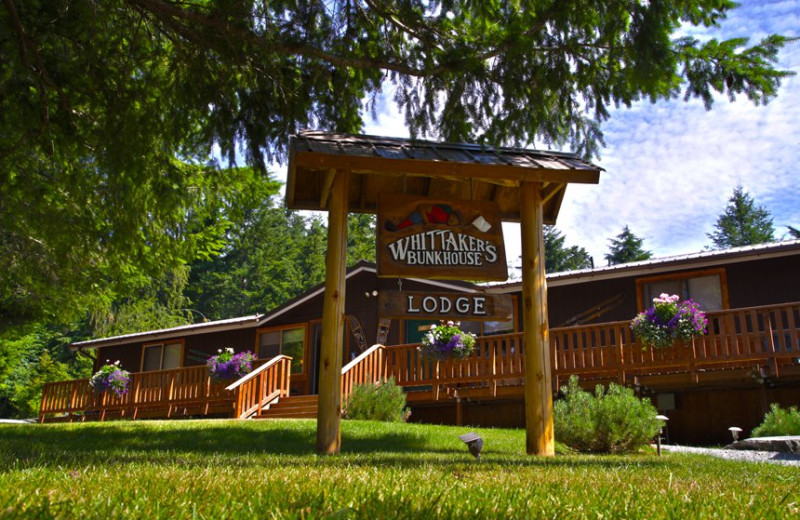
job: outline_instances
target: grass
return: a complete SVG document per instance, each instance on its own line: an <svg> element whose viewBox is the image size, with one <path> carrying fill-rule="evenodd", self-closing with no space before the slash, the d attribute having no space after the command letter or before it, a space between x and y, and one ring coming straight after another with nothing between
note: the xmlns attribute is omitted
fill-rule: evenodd
<svg viewBox="0 0 800 520"><path fill-rule="evenodd" d="M315 421L250 421L206 420L34 425L0 425L0 518L466 518L788 518L800 515L800 473L794 467L736 462L688 454L612 456L561 455L548 459L524 455L524 430L474 429L486 439L483 460L476 463L456 436L470 429L438 426L350 421L342 422L342 454L334 457L315 455Z"/></svg>

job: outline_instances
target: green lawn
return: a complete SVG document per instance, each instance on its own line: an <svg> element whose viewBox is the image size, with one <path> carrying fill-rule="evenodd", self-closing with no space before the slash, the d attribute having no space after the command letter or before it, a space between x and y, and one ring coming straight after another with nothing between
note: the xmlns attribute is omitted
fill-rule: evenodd
<svg viewBox="0 0 800 520"><path fill-rule="evenodd" d="M794 467L726 461L709 457L675 454L668 455L598 456L560 455L549 460L524 455L524 430L476 429L486 441L483 460L476 463L456 436L470 428L343 421L343 453L336 457L314 454L315 421L202 421L123 422L52 425L0 425L0 518L318 518L680 518L788 518L800 515L800 471Z"/></svg>

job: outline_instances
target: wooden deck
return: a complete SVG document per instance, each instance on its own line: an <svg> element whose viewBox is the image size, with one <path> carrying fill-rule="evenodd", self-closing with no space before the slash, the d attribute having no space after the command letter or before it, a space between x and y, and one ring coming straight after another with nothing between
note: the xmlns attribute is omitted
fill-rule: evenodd
<svg viewBox="0 0 800 520"><path fill-rule="evenodd" d="M633 336L629 321L550 329L554 391L572 375L576 375L586 384L614 382L629 385L635 384L663 390L708 382L735 385L771 378L800 377L800 307L797 303L721 311L708 314L709 333L688 345L656 351L643 349ZM250 374L230 385L211 381L205 366L132 374L131 390L122 397L93 394L86 379L45 384L40 420L103 420L113 418L163 417L220 415L243 418L258 415L272 403L288 395L290 384L290 361L286 356L280 356L260 366ZM390 377L406 389L409 402L419 404L455 398L496 399L521 398L523 385L523 334L517 333L478 338L475 353L466 360L434 362L421 357L416 345L374 346L342 368L342 395L345 400L355 385Z"/></svg>
<svg viewBox="0 0 800 520"><path fill-rule="evenodd" d="M282 396L288 395L291 357L279 356L270 360L258 362L255 369L249 374L235 382L216 382L212 380L205 365L167 370L135 373L131 374L130 391L119 397L110 392L100 394L93 391L89 384L89 378L44 384L39 422L102 420L122 418L166 418L192 416L226 416L243 418L259 413L262 408Z"/></svg>

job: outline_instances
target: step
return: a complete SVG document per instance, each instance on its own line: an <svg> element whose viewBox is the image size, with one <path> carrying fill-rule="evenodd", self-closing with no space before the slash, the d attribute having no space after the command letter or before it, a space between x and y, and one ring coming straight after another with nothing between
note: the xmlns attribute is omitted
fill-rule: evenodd
<svg viewBox="0 0 800 520"><path fill-rule="evenodd" d="M263 409L262 412L272 412L276 413L281 412L289 413L296 412L315 412L319 407L315 404L294 404L292 405L286 405L282 406L272 405L271 407Z"/></svg>
<svg viewBox="0 0 800 520"><path fill-rule="evenodd" d="M277 402L272 404L268 409L264 409L256 418L266 419L273 418L316 418L318 409L318 396L312 395L310 396L292 396L279 399Z"/></svg>
<svg viewBox="0 0 800 520"><path fill-rule="evenodd" d="M269 410L263 410L262 414L252 417L255 419L289 419L312 418L317 418L317 411L289 412L272 412Z"/></svg>

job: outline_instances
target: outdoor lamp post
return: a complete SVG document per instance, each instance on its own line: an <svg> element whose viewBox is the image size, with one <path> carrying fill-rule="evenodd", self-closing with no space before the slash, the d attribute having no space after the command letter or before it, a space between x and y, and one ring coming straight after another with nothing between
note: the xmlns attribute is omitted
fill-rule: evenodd
<svg viewBox="0 0 800 520"><path fill-rule="evenodd" d="M666 415L657 415L656 418L657 420L661 421L661 426L657 435L657 455L660 456L661 454L661 436L663 432L663 429L669 419Z"/></svg>
<svg viewBox="0 0 800 520"><path fill-rule="evenodd" d="M473 432L472 432L458 436L459 439L466 444L468 448L470 453L477 459L475 460L480 460L481 452L483 448L483 440L480 436Z"/></svg>

